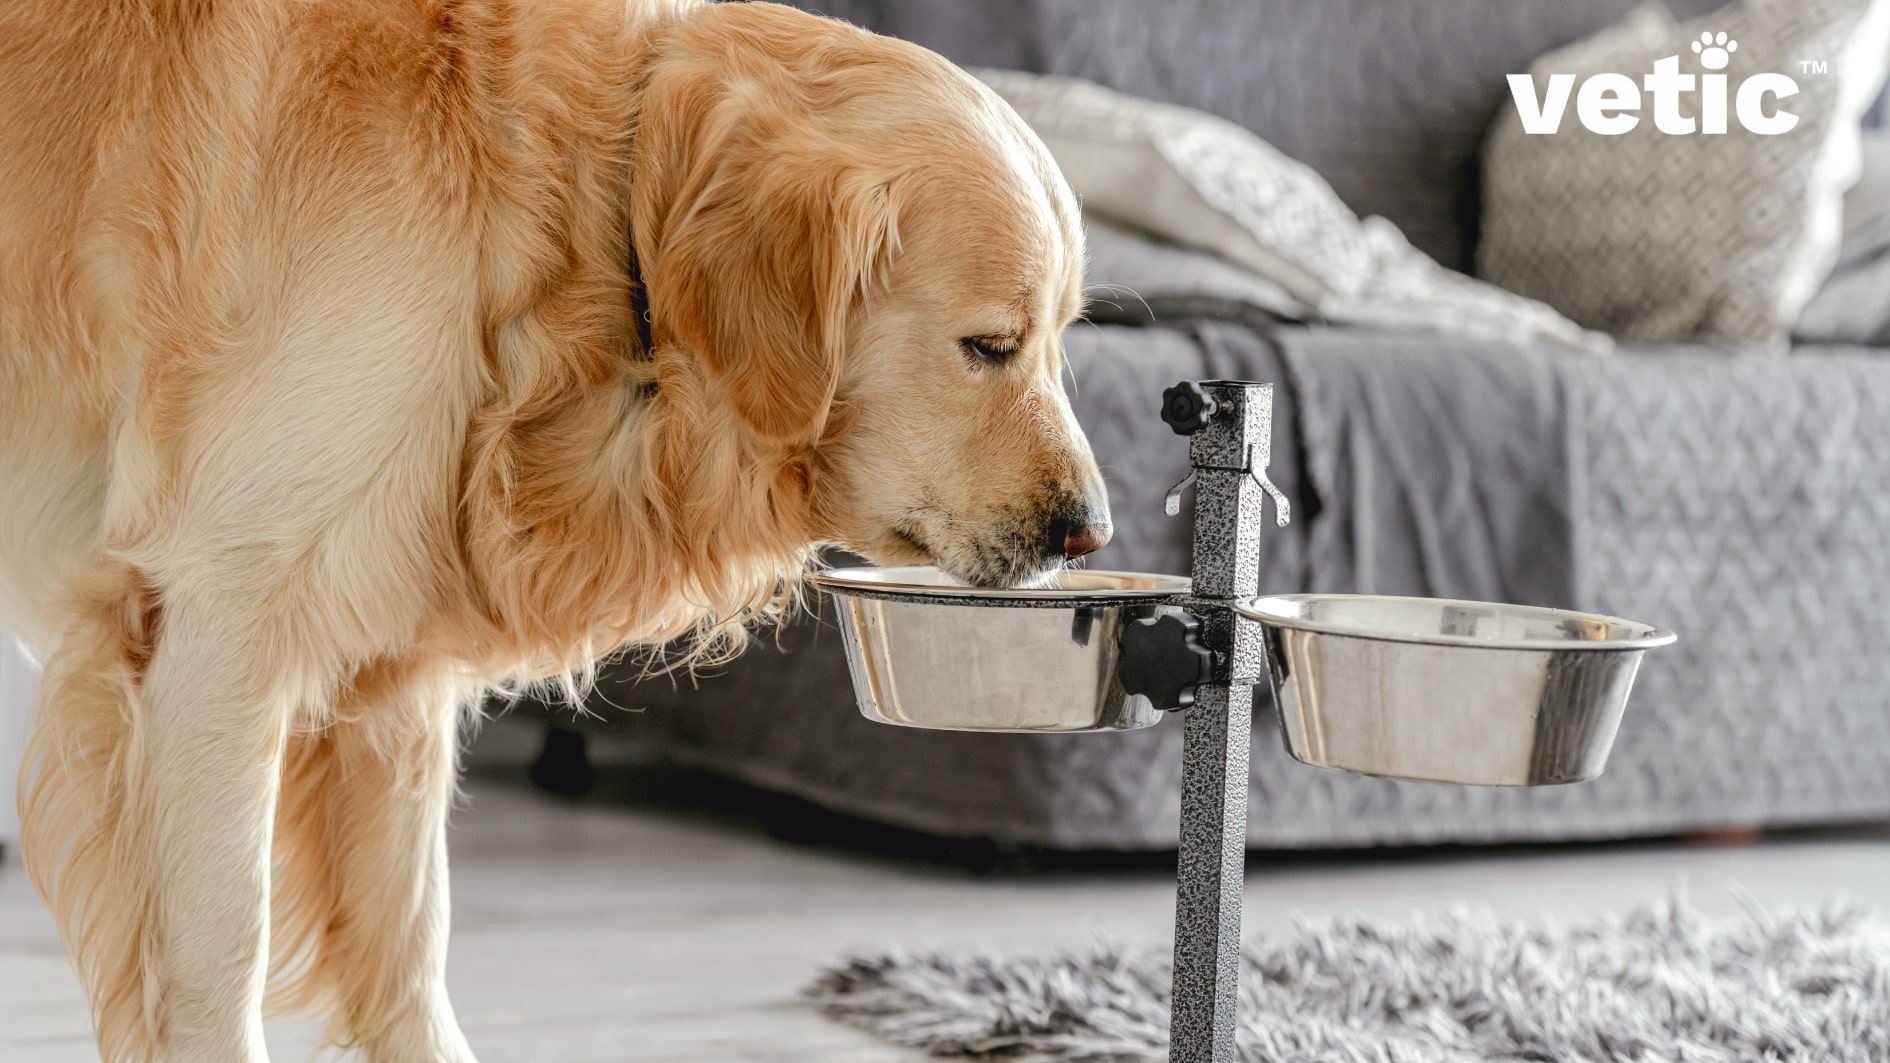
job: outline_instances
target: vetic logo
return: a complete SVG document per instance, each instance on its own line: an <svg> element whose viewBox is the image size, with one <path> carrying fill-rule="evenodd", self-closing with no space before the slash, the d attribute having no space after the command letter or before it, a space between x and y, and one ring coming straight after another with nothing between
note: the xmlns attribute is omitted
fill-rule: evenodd
<svg viewBox="0 0 1890 1063"><path fill-rule="evenodd" d="M1534 78L1522 73L1507 76L1525 133L1536 135L1554 134L1560 129L1571 95L1575 96L1577 118L1585 129L1600 135L1622 135L1639 126L1645 93L1651 97L1655 127L1662 133L1676 135L1728 133L1729 77L1724 73L1739 45L1725 33L1706 32L1690 46L1707 74L1681 73L1679 55L1660 59L1638 85L1632 77L1612 72L1588 76L1577 91L1575 74L1551 74L1545 95L1539 95ZM1732 98L1733 112L1742 128L1760 135L1780 135L1796 127L1799 118L1777 105L1800 92L1793 78L1779 73L1757 73L1742 80ZM1696 117L1682 114L1681 100L1697 92Z"/></svg>

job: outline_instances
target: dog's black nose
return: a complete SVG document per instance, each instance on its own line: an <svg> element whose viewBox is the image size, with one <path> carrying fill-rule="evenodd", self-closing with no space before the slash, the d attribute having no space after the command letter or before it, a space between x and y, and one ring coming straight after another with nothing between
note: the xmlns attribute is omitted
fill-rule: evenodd
<svg viewBox="0 0 1890 1063"><path fill-rule="evenodd" d="M1072 559L1079 558L1098 551L1110 541L1113 532L1112 525L1106 523L1100 524L1085 523L1077 526L1066 532L1063 547L1065 556Z"/></svg>
<svg viewBox="0 0 1890 1063"><path fill-rule="evenodd" d="M1112 539L1112 524L1105 519L1101 521L1069 520L1059 518L1051 522L1049 533L1050 553L1074 560L1102 549Z"/></svg>

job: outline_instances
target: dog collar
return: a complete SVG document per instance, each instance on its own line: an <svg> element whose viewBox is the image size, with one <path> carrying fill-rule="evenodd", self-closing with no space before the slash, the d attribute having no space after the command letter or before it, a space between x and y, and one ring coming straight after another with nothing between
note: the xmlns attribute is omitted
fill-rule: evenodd
<svg viewBox="0 0 1890 1063"><path fill-rule="evenodd" d="M646 360L653 357L652 316L647 290L634 241L629 244L628 268L631 306L637 331L642 347L641 357Z"/></svg>

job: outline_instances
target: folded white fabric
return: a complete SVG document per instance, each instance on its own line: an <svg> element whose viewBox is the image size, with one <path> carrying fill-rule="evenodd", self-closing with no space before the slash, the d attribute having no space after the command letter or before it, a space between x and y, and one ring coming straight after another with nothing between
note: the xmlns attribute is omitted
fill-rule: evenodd
<svg viewBox="0 0 1890 1063"><path fill-rule="evenodd" d="M1214 252L1270 280L1300 305L1297 317L1336 323L1425 330L1520 342L1545 340L1598 351L1611 346L1608 337L1582 329L1546 305L1447 269L1414 248L1391 222L1375 217L1360 220L1317 173L1232 122L1199 111L1137 98L1080 80L1010 71L973 71L1019 112L1047 146L1089 213L1093 212L1180 244Z"/></svg>
<svg viewBox="0 0 1890 1063"><path fill-rule="evenodd" d="M1862 144L1862 178L1845 196L1843 206L1843 237L1836 268L1800 315L1792 333L1795 341L1818 344L1844 344L1883 347L1890 344L1890 134L1876 130L1865 132Z"/></svg>

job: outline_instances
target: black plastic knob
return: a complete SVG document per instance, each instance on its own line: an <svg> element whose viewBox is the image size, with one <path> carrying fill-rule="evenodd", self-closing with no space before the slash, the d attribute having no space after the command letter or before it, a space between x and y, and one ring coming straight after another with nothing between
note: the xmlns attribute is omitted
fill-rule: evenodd
<svg viewBox="0 0 1890 1063"><path fill-rule="evenodd" d="M1213 671L1213 654L1199 640L1200 622L1185 614L1171 614L1160 617L1135 621L1127 625L1121 633L1118 674L1127 693L1145 695L1158 710L1174 711L1189 708L1194 704L1196 687L1211 680Z"/></svg>
<svg viewBox="0 0 1890 1063"><path fill-rule="evenodd" d="M1164 390L1162 415L1165 422L1179 435L1191 435L1208 426L1217 408L1215 400L1204 392L1198 383L1186 381Z"/></svg>

